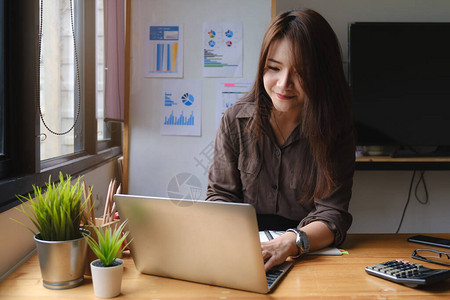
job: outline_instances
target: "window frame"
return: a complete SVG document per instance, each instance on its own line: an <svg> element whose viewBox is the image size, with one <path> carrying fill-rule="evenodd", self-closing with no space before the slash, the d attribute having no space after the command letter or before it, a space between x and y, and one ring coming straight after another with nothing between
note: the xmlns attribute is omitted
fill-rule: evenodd
<svg viewBox="0 0 450 300"><path fill-rule="evenodd" d="M3 52L4 46L4 1L0 0L0 139L2 139L0 145L0 161L2 156L3 158L5 137L4 130L4 120L5 116L4 109L4 50Z"/></svg>
<svg viewBox="0 0 450 300"><path fill-rule="evenodd" d="M16 0L12 1L0 0L4 3L5 71L5 155L0 158L0 213L9 209L21 203L16 195L25 195L32 192L32 185L44 186L50 176L57 179L59 172L73 176L81 175L122 155L122 123L111 123L111 138L107 140L97 141L95 74L95 1L73 0L78 10L75 15L82 13L84 17L84 22L74 22L78 30L83 30L83 40L78 39L78 50L80 54L80 62L81 98L85 100L81 107L83 116L79 121L79 126L83 126L84 150L79 152L51 159L40 161L40 139L39 135L40 117L35 103L36 95L36 66L40 65L36 58L39 54L38 45L39 21L39 1Z"/></svg>

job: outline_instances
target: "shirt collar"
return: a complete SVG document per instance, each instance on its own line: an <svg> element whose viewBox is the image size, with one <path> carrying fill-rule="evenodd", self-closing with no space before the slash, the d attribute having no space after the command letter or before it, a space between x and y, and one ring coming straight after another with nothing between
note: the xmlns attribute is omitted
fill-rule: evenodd
<svg viewBox="0 0 450 300"><path fill-rule="evenodd" d="M251 118L255 113L255 103L253 102L245 102L245 104L242 109L240 109L236 116L236 118ZM301 139L301 125L299 124L294 130L294 132L289 136L287 142L282 146L285 147L294 142L300 139ZM262 126L270 126L268 122Z"/></svg>
<svg viewBox="0 0 450 300"><path fill-rule="evenodd" d="M240 109L236 116L238 118L250 118L254 115L255 111L255 106L253 102L246 102L242 109Z"/></svg>

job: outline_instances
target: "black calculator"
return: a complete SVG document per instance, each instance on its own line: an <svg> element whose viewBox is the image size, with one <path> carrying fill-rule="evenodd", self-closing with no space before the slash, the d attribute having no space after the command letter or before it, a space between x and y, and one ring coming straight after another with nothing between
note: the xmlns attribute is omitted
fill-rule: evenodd
<svg viewBox="0 0 450 300"><path fill-rule="evenodd" d="M384 279L403 284L409 287L417 287L421 285L426 285L440 281L443 281L450 278L450 270L440 269L433 269L427 268L422 265L399 259L369 266L365 268L367 273Z"/></svg>

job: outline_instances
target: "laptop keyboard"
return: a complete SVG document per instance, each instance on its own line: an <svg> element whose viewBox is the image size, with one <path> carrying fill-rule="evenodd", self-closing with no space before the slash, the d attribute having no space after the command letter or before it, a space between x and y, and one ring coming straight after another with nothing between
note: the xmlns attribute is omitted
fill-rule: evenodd
<svg viewBox="0 0 450 300"><path fill-rule="evenodd" d="M269 289L270 289L275 282L283 273L283 271L279 270L273 270L273 269L266 272L266 276Z"/></svg>

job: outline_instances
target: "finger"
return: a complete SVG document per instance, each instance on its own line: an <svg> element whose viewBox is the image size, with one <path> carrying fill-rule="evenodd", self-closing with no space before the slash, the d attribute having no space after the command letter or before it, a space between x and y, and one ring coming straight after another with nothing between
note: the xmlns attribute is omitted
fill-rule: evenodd
<svg viewBox="0 0 450 300"><path fill-rule="evenodd" d="M262 252L263 260L265 261L267 260L272 256L270 252L266 250L262 250Z"/></svg>
<svg viewBox="0 0 450 300"><path fill-rule="evenodd" d="M265 270L266 272L270 270L273 267L279 263L276 263L276 258L275 260L273 256L271 258L266 261L265 266Z"/></svg>
<svg viewBox="0 0 450 300"><path fill-rule="evenodd" d="M270 247L268 247L267 243L263 243L265 242L261 243L261 250L263 257L264 261L265 261L271 257L271 254Z"/></svg>

